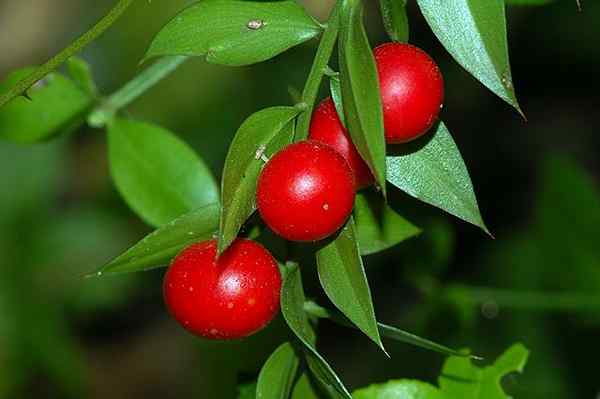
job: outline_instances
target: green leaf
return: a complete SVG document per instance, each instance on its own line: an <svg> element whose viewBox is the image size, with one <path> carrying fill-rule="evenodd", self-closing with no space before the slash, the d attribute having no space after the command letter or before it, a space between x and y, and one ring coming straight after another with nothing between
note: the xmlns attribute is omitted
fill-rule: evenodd
<svg viewBox="0 0 600 399"><path fill-rule="evenodd" d="M505 0L507 5L530 6L536 6L549 4L558 1L556 0Z"/></svg>
<svg viewBox="0 0 600 399"><path fill-rule="evenodd" d="M381 384L377 384L355 391L353 395L353 399L464 399L460 397L452 398L448 398L439 391L439 389L430 384L421 381L411 380L397 380Z"/></svg>
<svg viewBox="0 0 600 399"><path fill-rule="evenodd" d="M385 180L386 176L385 159L386 150L384 133L383 116L379 84L375 62L365 30L363 23L363 8L361 0L344 0L342 3L339 51L340 75L342 99L346 124L353 142L361 155L371 170L379 187L385 196L386 191Z"/></svg>
<svg viewBox="0 0 600 399"><path fill-rule="evenodd" d="M299 113L298 109L291 107L272 107L260 111L250 116L240 127L230 147L225 162L222 181L222 207L218 248L221 254L236 237L240 228L247 219L256 209L255 196L257 179L264 164L261 155L270 156L292 141L294 132L293 118Z"/></svg>
<svg viewBox="0 0 600 399"><path fill-rule="evenodd" d="M320 282L327 295L340 311L385 352L378 330L370 290L355 235L355 228L352 216L340 231L336 238L319 250L316 255Z"/></svg>
<svg viewBox="0 0 600 399"><path fill-rule="evenodd" d="M290 328L303 344L307 358L308 365L313 374L329 393L333 395L337 398L351 399L351 395L339 378L327 363L317 351L315 345L316 337L311 325L304 310L304 306L305 298L300 271L296 264L290 264L283 283L281 295L281 308L283 316Z"/></svg>
<svg viewBox="0 0 600 399"><path fill-rule="evenodd" d="M445 397L451 398L472 399L511 399L503 390L500 384L502 377L512 372L522 372L528 357L528 351L522 344L516 344L510 348L490 366L482 368L473 365L470 359L466 358L452 357L445 362L439 381L440 388Z"/></svg>
<svg viewBox="0 0 600 399"><path fill-rule="evenodd" d="M108 148L111 173L118 189L127 203L140 217L153 226L160 226L192 210L218 202L218 190L213 176L205 164L188 145L169 131L151 124L123 119L116 119L108 127Z"/></svg>
<svg viewBox="0 0 600 399"><path fill-rule="evenodd" d="M385 29L388 35L393 41L402 42L408 42L409 38L409 22L406 7L407 0L380 0L381 12Z"/></svg>
<svg viewBox="0 0 600 399"><path fill-rule="evenodd" d="M210 0L195 3L176 15L155 37L144 59L156 56L171 55L206 56L207 62L235 66L246 65L264 61L314 37L321 32L321 27L294 1L270 2L260 2L221 0Z"/></svg>
<svg viewBox="0 0 600 399"><path fill-rule="evenodd" d="M370 193L361 192L356 195L354 210L354 215L356 227L356 233L358 241L361 255L367 255L379 252L389 248L403 241L420 234L421 230L398 214L379 197Z"/></svg>
<svg viewBox="0 0 600 399"><path fill-rule="evenodd" d="M292 394L291 399L318 399L318 397L314 390L309 378L307 374L303 373L301 377L298 380L294 387Z"/></svg>
<svg viewBox="0 0 600 399"><path fill-rule="evenodd" d="M84 60L78 57L71 57L67 62L67 67L69 74L74 81L78 84L79 88L92 97L96 97L98 93L96 85L94 81L90 65Z"/></svg>
<svg viewBox="0 0 600 399"><path fill-rule="evenodd" d="M294 349L291 344L286 342L277 348L272 354L262 368L258 378L258 382L256 392L256 399L288 399L292 390L299 364L299 360Z"/></svg>
<svg viewBox="0 0 600 399"><path fill-rule="evenodd" d="M445 125L441 121L433 132L415 141L393 149L397 152L387 157L388 181L392 184L415 198L444 210L451 214L477 226L489 233L482 219L468 172L458 149Z"/></svg>
<svg viewBox="0 0 600 399"><path fill-rule="evenodd" d="M377 323L378 329L381 336L402 342L422 348L444 354L456 356L469 357L469 354L454 350L429 340L391 326L386 325L382 323ZM315 317L320 318L326 318L341 325L356 328L345 316L337 312L331 311L320 306L314 302L310 301L306 301L304 305L305 311ZM475 356L470 356L474 358Z"/></svg>
<svg viewBox="0 0 600 399"><path fill-rule="evenodd" d="M29 98L21 97L15 98L0 109L0 138L21 143L32 143L47 139L54 135L72 130L82 124L84 120L84 115L91 107L93 103L93 98L79 88L75 83L58 73L51 73L42 80L33 85L26 93ZM7 93L13 85L34 71L34 66L15 71L8 75L6 79L0 83L0 94Z"/></svg>
<svg viewBox="0 0 600 399"><path fill-rule="evenodd" d="M516 109L522 114L515 94L509 61L504 0L416 0L422 13L438 39L461 66L465 69L489 89Z"/></svg>
<svg viewBox="0 0 600 399"><path fill-rule="evenodd" d="M346 125L344 112L342 100L341 83L339 77L335 76L330 77L330 91L333 102L337 113L344 128Z"/></svg>
<svg viewBox="0 0 600 399"><path fill-rule="evenodd" d="M152 232L121 255L102 267L98 274L109 274L142 271L163 266L167 266L171 259L187 246L195 242L204 241L212 238L218 229L219 211L219 204L215 203L203 207L183 215Z"/></svg>
<svg viewBox="0 0 600 399"><path fill-rule="evenodd" d="M238 386L238 395L237 399L256 399L256 383L248 383L250 384L245 384Z"/></svg>

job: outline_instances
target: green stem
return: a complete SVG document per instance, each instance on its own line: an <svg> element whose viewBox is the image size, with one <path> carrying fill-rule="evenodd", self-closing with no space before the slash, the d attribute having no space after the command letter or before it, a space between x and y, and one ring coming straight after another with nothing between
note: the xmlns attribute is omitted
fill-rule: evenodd
<svg viewBox="0 0 600 399"><path fill-rule="evenodd" d="M113 117L116 112L128 105L153 86L172 72L185 61L189 58L185 56L172 56L162 58L143 71L100 104L88 117L88 122L91 126L99 128L104 127Z"/></svg>
<svg viewBox="0 0 600 399"><path fill-rule="evenodd" d="M338 18L341 1L338 1L331 13L325 30L322 37L310 72L302 94L302 101L307 104L307 109L299 116L295 138L296 142L308 138L308 132L311 116L323 77L328 70L328 64L332 54L338 36L339 28L339 18Z"/></svg>
<svg viewBox="0 0 600 399"><path fill-rule="evenodd" d="M49 73L54 70L88 44L95 39L113 24L124 12L131 4L135 0L119 0L115 7L108 12L99 22L70 45L37 69L31 74L17 83L8 91L0 96L0 108L14 98L24 94L30 87Z"/></svg>
<svg viewBox="0 0 600 399"><path fill-rule="evenodd" d="M589 294L585 294L574 292L545 292L505 290L492 288L457 285L449 286L445 291L445 297L451 301L455 298L468 298L473 304L480 305L491 304L501 307L526 310L539 311L573 311L596 310L600 309L600 295Z"/></svg>

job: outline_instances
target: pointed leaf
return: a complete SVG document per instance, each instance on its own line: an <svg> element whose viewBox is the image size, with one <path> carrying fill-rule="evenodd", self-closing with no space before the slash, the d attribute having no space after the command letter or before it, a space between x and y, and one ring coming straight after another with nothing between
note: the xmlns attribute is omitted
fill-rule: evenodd
<svg viewBox="0 0 600 399"><path fill-rule="evenodd" d="M339 378L327 363L317 351L315 345L316 337L304 310L304 306L305 298L300 271L297 265L291 264L285 276L282 288L281 299L281 308L283 316L290 328L303 344L307 356L307 360L309 367L315 376L328 392L340 398L351 399L351 395Z"/></svg>
<svg viewBox="0 0 600 399"><path fill-rule="evenodd" d="M441 121L434 130L433 134L429 134L416 141L395 149L396 153L387 156L388 179L390 183L414 197L434 206L441 208L447 212L479 227L489 233L482 219L468 172L458 149L445 125Z"/></svg>
<svg viewBox="0 0 600 399"><path fill-rule="evenodd" d="M509 61L504 0L416 0L422 13L438 39L455 59L458 63L489 89L505 101L522 113L515 95Z"/></svg>
<svg viewBox="0 0 600 399"><path fill-rule="evenodd" d="M236 66L252 64L266 60L275 56L294 46L313 38L321 32L320 26L294 1L268 2L260 2L225 0L210 0L195 3L176 15L155 37L145 57L146 59L156 56L171 55L206 56L208 62Z"/></svg>
<svg viewBox="0 0 600 399"><path fill-rule="evenodd" d="M67 67L69 74L73 80L77 83L82 90L94 98L98 94L96 85L94 81L90 65L84 60L75 56L70 58L67 62Z"/></svg>
<svg viewBox="0 0 600 399"><path fill-rule="evenodd" d="M330 78L330 90L332 99L337 113L343 126L346 126L345 118L342 100L341 85L339 77L335 76Z"/></svg>
<svg viewBox="0 0 600 399"><path fill-rule="evenodd" d="M407 0L380 0L381 12L386 32L392 41L403 42L408 42L409 38L409 24L406 7Z"/></svg>
<svg viewBox="0 0 600 399"><path fill-rule="evenodd" d="M390 207L378 196L371 193L362 192L357 193L354 210L354 215L356 227L356 233L359 245L361 255L367 255L379 252L389 248L403 241L420 234L421 230L412 224L397 213Z"/></svg>
<svg viewBox="0 0 600 399"><path fill-rule="evenodd" d="M77 86L73 81L58 73L51 73L35 84L25 93L28 98L22 96L13 99L0 109L0 138L21 143L32 143L47 139L54 135L67 132L83 124L85 114L93 104L93 98ZM15 71L8 75L6 79L0 83L0 94L8 92L12 86L25 77L30 75L36 68L30 67Z"/></svg>
<svg viewBox="0 0 600 399"><path fill-rule="evenodd" d="M382 384L375 384L365 388L357 390L353 394L353 399L451 399L446 397L440 392L438 388L430 384L421 381L411 380L398 380L389 382ZM458 399L460 398L451 398Z"/></svg>
<svg viewBox="0 0 600 399"><path fill-rule="evenodd" d="M503 376L512 372L522 372L527 361L528 355L528 351L522 344L516 344L510 348L490 366L482 368L473 365L470 359L466 358L452 357L445 362L439 381L440 388L445 397L451 398L472 399L511 399L503 390L500 383Z"/></svg>
<svg viewBox="0 0 600 399"><path fill-rule="evenodd" d="M337 237L318 251L316 255L320 282L327 295L338 309L385 352L379 334L369 286L355 236L355 228L353 218L350 218L346 224L340 231Z"/></svg>
<svg viewBox="0 0 600 399"><path fill-rule="evenodd" d="M461 352L418 336L409 332L404 331L394 327L380 323L378 323L379 332L383 337L406 343L418 347L436 352L447 355L462 357L470 357L470 355Z"/></svg>
<svg viewBox="0 0 600 399"><path fill-rule="evenodd" d="M153 226L160 226L192 210L218 202L218 190L213 176L205 164L188 145L166 129L147 123L117 118L108 128L109 157L111 173L118 189L127 203L140 217Z"/></svg>
<svg viewBox="0 0 600 399"><path fill-rule="evenodd" d="M215 203L203 207L183 215L159 228L148 235L121 255L110 262L101 269L98 274L108 274L141 271L168 265L172 258L178 254L181 250L192 243L211 239L217 231L219 214L219 204Z"/></svg>
<svg viewBox="0 0 600 399"><path fill-rule="evenodd" d="M222 208L219 237L219 253L223 252L236 237L240 228L256 208L255 200L257 179L264 164L262 155L269 157L291 142L293 138L294 130L293 118L300 112L294 107L272 107L260 111L250 116L240 127L229 149L223 172L222 185Z"/></svg>
<svg viewBox="0 0 600 399"><path fill-rule="evenodd" d="M291 399L319 399L313 388L309 378L307 374L303 373L294 387Z"/></svg>
<svg viewBox="0 0 600 399"><path fill-rule="evenodd" d="M340 76L342 99L346 124L353 142L371 170L379 187L385 196L385 180L386 176L385 159L386 150L384 133L383 116L379 84L375 62L363 23L363 8L361 0L344 0L342 4L339 50Z"/></svg>
<svg viewBox="0 0 600 399"><path fill-rule="evenodd" d="M258 379L256 394L256 399L288 399L292 390L299 364L299 359L294 349L291 344L286 342L277 348L268 359L261 370Z"/></svg>

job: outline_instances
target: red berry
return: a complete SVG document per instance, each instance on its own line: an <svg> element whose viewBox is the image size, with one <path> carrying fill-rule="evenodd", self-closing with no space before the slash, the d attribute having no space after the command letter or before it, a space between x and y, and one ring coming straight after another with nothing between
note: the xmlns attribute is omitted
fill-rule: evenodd
<svg viewBox="0 0 600 399"><path fill-rule="evenodd" d="M330 146L346 159L355 177L356 189L364 188L373 183L374 179L367 165L361 157L353 143L346 129L342 124L336 111L335 106L330 97L323 101L315 110L312 116L308 138L322 142Z"/></svg>
<svg viewBox="0 0 600 399"><path fill-rule="evenodd" d="M318 141L308 140L289 145L275 155L266 165L259 177L257 188L257 206L261 216L267 225L276 233L289 240L296 241L315 241L323 239L337 231L345 222L352 211L355 193L354 177L347 163L342 156L330 147Z"/></svg>
<svg viewBox="0 0 600 399"><path fill-rule="evenodd" d="M165 303L173 317L185 328L195 335L211 339L234 339L251 335L266 326L278 312L281 283L281 278L277 263L270 253L258 243L245 239L238 239L216 260L216 240L209 240L191 245L181 252L172 262L165 276L163 288Z"/></svg>
<svg viewBox="0 0 600 399"><path fill-rule="evenodd" d="M377 47L374 51L378 72L383 108L386 141L390 144L402 143L413 140L426 132L436 121L443 103L444 93L443 78L437 65L424 51L412 45L401 43L387 43Z"/></svg>

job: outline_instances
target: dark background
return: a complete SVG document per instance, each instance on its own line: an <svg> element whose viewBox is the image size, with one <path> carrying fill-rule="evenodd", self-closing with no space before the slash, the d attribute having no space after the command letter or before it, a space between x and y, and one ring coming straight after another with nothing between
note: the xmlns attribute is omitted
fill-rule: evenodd
<svg viewBox="0 0 600 399"><path fill-rule="evenodd" d="M524 375L507 377L503 385L517 398L593 398L600 393L596 361L600 355L600 263L599 128L600 2L587 1L579 14L573 1L561 0L543 7L508 8L509 40L515 87L528 122L465 73L438 44L414 4L410 6L411 42L425 49L438 61L445 76L447 99L443 114L470 171L484 218L497 239L492 240L476 228L391 189L397 209L426 233L391 250L365 258L379 320L452 346L469 348L490 360L518 340L532 350ZM231 398L238 383L252 380L268 355L289 334L280 319L258 335L240 342L216 343L196 339L179 328L166 314L161 299L162 271L90 280L82 278L150 231L124 204L109 179L104 131L84 128L68 136L30 147L0 142L0 398ZM133 104L127 112L136 118L153 121L178 133L199 152L219 178L228 145L241 121L254 111L272 105L289 104L288 86L301 89L315 50L314 40L266 63L240 68L219 67L194 59ZM0 79L14 68L44 62L102 16L115 2L105 0L0 0ZM323 321L318 346L352 389L393 378L418 378L435 382L444 357L399 343L386 341L392 360L387 360L366 338L355 332ZM102 93L109 94L137 73L138 63L153 35L186 1L137 1L117 24L81 54L91 65ZM376 7L371 6L367 15L372 45L385 41ZM330 1L306 1L307 8L321 19L327 15ZM323 301L314 282L307 281L311 294ZM306 277L314 276L308 263Z"/></svg>

